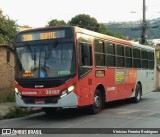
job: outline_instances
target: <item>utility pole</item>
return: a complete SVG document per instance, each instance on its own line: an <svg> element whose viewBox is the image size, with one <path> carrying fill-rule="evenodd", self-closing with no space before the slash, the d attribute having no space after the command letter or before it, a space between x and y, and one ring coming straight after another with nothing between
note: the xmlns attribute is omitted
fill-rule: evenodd
<svg viewBox="0 0 160 137"><path fill-rule="evenodd" d="M146 31L147 27L146 16L146 5L145 0L143 0L143 16L142 29L141 42L143 44L147 43L146 42Z"/></svg>

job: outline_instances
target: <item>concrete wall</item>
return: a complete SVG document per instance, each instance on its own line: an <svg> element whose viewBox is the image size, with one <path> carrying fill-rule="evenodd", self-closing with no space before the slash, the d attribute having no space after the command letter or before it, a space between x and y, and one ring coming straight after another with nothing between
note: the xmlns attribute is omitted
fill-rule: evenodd
<svg viewBox="0 0 160 137"><path fill-rule="evenodd" d="M10 46L6 45L0 45L0 97L1 99L4 95L5 96L9 95L14 94L14 68L13 68L15 65L15 60L14 51ZM7 62L7 51L6 53L7 49L10 52L8 52L10 55L9 62Z"/></svg>

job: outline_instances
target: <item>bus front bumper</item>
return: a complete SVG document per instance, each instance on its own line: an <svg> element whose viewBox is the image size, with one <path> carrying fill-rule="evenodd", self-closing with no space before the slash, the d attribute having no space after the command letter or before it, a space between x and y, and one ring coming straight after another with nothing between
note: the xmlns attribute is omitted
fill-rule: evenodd
<svg viewBox="0 0 160 137"><path fill-rule="evenodd" d="M36 107L43 108L47 107L46 108L50 107L57 108L77 108L78 106L78 99L77 95L73 92L71 92L71 93L59 99L58 99L57 103L41 104L33 104L25 103L15 92L16 100L16 106L19 107Z"/></svg>

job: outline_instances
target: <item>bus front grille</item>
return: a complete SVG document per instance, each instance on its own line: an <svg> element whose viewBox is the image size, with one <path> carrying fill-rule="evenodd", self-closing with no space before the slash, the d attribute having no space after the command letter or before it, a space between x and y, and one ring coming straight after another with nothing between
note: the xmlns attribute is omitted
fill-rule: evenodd
<svg viewBox="0 0 160 137"><path fill-rule="evenodd" d="M57 103L59 98L59 96L51 97L30 97L22 96L22 100L27 104L36 104L36 101L43 101L45 105L46 104L50 104Z"/></svg>
<svg viewBox="0 0 160 137"><path fill-rule="evenodd" d="M40 80L42 81L38 80L19 80L17 81L20 86L24 88L40 88L38 87L43 88L50 88L57 87L63 84L64 83L60 80L42 80L44 81Z"/></svg>

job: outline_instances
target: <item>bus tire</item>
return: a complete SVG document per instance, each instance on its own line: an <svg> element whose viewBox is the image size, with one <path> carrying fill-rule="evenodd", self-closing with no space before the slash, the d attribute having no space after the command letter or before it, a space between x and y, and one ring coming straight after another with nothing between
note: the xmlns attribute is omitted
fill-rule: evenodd
<svg viewBox="0 0 160 137"><path fill-rule="evenodd" d="M135 103L139 103L141 101L142 91L141 85L138 83L136 86L135 96L133 98L133 102Z"/></svg>
<svg viewBox="0 0 160 137"><path fill-rule="evenodd" d="M102 110L103 106L103 100L102 95L99 89L96 89L95 93L94 94L94 102L89 109L90 109L91 114L96 114L100 112Z"/></svg>
<svg viewBox="0 0 160 137"><path fill-rule="evenodd" d="M43 111L48 115L52 115L56 113L57 109L58 108L43 108Z"/></svg>

